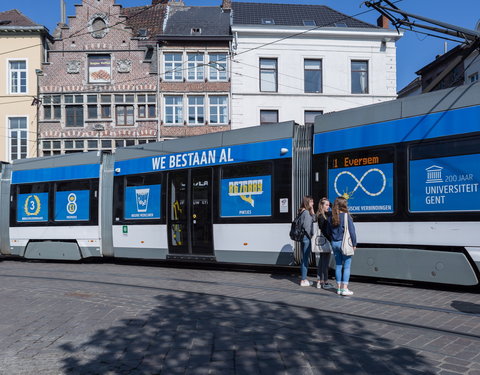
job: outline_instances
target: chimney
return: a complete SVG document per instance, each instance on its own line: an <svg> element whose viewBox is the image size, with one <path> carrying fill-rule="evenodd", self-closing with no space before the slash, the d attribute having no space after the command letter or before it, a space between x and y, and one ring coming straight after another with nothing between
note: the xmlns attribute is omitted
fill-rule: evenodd
<svg viewBox="0 0 480 375"><path fill-rule="evenodd" d="M222 3L221 8L224 10L231 10L232 8L232 1L230 0L222 0Z"/></svg>
<svg viewBox="0 0 480 375"><path fill-rule="evenodd" d="M381 15L377 20L377 26L378 26L382 28L389 29L389 21L387 17L383 15Z"/></svg>
<svg viewBox="0 0 480 375"><path fill-rule="evenodd" d="M152 0L152 6L154 6L158 4L165 4L169 1L167 0Z"/></svg>

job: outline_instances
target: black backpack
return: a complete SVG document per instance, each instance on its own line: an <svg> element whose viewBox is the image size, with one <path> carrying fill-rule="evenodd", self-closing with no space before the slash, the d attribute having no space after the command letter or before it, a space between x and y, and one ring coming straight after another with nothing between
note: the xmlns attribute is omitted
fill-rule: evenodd
<svg viewBox="0 0 480 375"><path fill-rule="evenodd" d="M289 233L291 240L301 242L304 234L304 230L303 227L300 222L301 213L296 216L291 225L290 233Z"/></svg>

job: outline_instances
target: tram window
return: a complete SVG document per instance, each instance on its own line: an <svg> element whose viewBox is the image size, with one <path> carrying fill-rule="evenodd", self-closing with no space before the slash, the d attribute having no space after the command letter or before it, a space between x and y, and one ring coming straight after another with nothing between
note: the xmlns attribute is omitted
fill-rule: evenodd
<svg viewBox="0 0 480 375"><path fill-rule="evenodd" d="M222 177L220 183L220 217L259 217L272 216L272 165L268 163L256 164L237 166L222 167Z"/></svg>
<svg viewBox="0 0 480 375"><path fill-rule="evenodd" d="M160 219L161 217L161 175L157 173L152 174L129 176L125 178L124 205L123 204L124 209L123 216L125 220Z"/></svg>
<svg viewBox="0 0 480 375"><path fill-rule="evenodd" d="M395 208L394 205L394 151L392 147L387 149L381 149L359 150L351 152L330 155L328 161L328 197L332 202L337 196L342 196L348 199L349 209L352 213L360 214L385 213L393 213Z"/></svg>
<svg viewBox="0 0 480 375"><path fill-rule="evenodd" d="M90 191L90 181L83 181L79 181L57 182L56 187L54 209L54 221L90 221L90 210L92 197L96 197L96 191Z"/></svg>
<svg viewBox="0 0 480 375"><path fill-rule="evenodd" d="M451 156L460 155L464 155L478 153L480 141L480 136L475 136L467 139L447 140L415 145L410 147L410 160L416 160L430 158Z"/></svg>
<svg viewBox="0 0 480 375"><path fill-rule="evenodd" d="M409 176L409 212L455 212L480 211L480 154L478 147L480 140L479 135L465 139L451 139L414 145L410 147Z"/></svg>
<svg viewBox="0 0 480 375"><path fill-rule="evenodd" d="M27 222L45 222L49 220L49 209L48 211L49 203L49 186L45 183L38 184L18 185L16 201L16 210L17 212L16 221L20 223Z"/></svg>

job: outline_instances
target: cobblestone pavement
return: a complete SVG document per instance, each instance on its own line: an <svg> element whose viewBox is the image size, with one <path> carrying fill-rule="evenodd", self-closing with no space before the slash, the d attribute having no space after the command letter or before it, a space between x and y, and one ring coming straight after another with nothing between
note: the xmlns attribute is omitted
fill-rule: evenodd
<svg viewBox="0 0 480 375"><path fill-rule="evenodd" d="M480 375L480 293L468 291L433 290L394 285L354 282L350 285L355 294L351 297L340 297L331 291L299 286L297 276L261 273L110 264L86 264L1 261L0 266L0 374L223 374L443 374Z"/></svg>

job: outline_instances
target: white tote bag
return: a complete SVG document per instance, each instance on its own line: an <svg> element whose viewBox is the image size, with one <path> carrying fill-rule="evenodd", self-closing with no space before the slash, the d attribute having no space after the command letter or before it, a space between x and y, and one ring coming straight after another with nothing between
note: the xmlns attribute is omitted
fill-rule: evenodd
<svg viewBox="0 0 480 375"><path fill-rule="evenodd" d="M320 229L316 226L315 232L311 239L312 243L312 252L317 253L330 253L332 250L330 242L327 239L323 234Z"/></svg>
<svg viewBox="0 0 480 375"><path fill-rule="evenodd" d="M346 256L350 256L354 255L354 249L349 231L348 226L348 214L344 212L344 235L342 241L341 250L342 248L342 253Z"/></svg>

